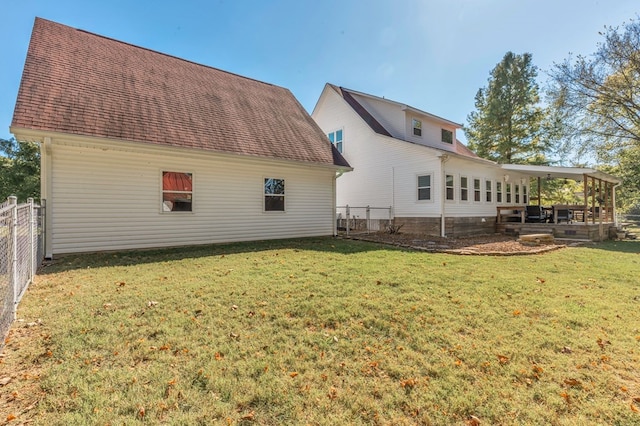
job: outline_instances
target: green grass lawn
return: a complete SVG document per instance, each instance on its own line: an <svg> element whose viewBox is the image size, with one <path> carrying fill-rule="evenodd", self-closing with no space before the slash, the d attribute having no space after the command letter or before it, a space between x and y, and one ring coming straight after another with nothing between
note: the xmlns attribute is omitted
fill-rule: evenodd
<svg viewBox="0 0 640 426"><path fill-rule="evenodd" d="M309 424L313 425L380 424L546 424L567 425L640 423L640 241L609 242L587 247L562 249L541 255L509 257L462 256L405 251L369 243L323 238L213 246L148 252L89 255L63 258L44 269L19 306L19 322L14 325L0 362L0 375L13 379L0 389L3 418L17 423L29 420L34 424Z"/></svg>

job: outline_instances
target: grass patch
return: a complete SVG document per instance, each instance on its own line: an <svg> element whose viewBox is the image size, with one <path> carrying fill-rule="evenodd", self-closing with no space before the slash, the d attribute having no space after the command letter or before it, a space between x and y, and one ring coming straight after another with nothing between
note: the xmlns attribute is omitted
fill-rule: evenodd
<svg viewBox="0 0 640 426"><path fill-rule="evenodd" d="M137 423L206 424L221 422L232 424L461 424L474 416L486 424L637 424L640 420L640 241L611 242L523 257L474 257L409 252L367 243L326 238L223 245L158 251L118 253L65 257L45 269L22 301L18 316L26 320L15 324L0 365L1 375L12 376L0 406L11 416L37 424L131 424ZM26 326L40 318L42 325Z"/></svg>

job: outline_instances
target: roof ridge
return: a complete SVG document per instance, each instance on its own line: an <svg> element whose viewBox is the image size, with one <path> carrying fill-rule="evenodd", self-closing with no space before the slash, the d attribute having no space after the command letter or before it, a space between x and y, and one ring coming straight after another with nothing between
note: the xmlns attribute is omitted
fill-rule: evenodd
<svg viewBox="0 0 640 426"><path fill-rule="evenodd" d="M114 42L124 45L143 50L183 62L214 70L230 75L244 79L253 81L273 87L277 87L285 89L284 87L277 85L253 78L245 76L218 68L213 66L200 63L163 52L146 47L141 46L124 41L111 37L106 36L82 29L63 24L43 18L36 17L36 21L37 19L48 22L52 24L69 28L69 29Z"/></svg>

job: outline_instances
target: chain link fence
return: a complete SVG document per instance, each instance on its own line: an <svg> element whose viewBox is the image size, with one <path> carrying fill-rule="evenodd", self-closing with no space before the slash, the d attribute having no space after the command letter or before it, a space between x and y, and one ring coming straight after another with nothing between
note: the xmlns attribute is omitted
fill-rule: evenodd
<svg viewBox="0 0 640 426"><path fill-rule="evenodd" d="M16 316L17 306L33 278L43 258L44 242L43 223L44 209L29 199L27 203L18 205L15 197L11 197L0 205L0 298L2 302L0 314L0 335L3 339L0 343L0 350L4 347L5 338Z"/></svg>
<svg viewBox="0 0 640 426"><path fill-rule="evenodd" d="M392 207L374 207L368 206L362 207L345 205L347 206L336 206L336 220L338 232L344 232L347 236L353 233L367 233L383 231L392 224L393 218L393 211Z"/></svg>

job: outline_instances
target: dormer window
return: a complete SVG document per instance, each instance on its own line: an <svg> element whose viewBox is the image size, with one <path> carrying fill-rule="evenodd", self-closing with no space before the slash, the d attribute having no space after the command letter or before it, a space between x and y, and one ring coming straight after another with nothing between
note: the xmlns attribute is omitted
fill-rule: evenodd
<svg viewBox="0 0 640 426"><path fill-rule="evenodd" d="M343 153L343 130L336 130L336 131L329 133L328 132L328 137L331 143L335 145L336 149L341 153Z"/></svg>
<svg viewBox="0 0 640 426"><path fill-rule="evenodd" d="M445 129L441 129L441 141L446 143L453 144L453 132L449 130Z"/></svg>
<svg viewBox="0 0 640 426"><path fill-rule="evenodd" d="M413 134L415 136L422 136L422 124L421 120L413 119L412 118L412 122Z"/></svg>

